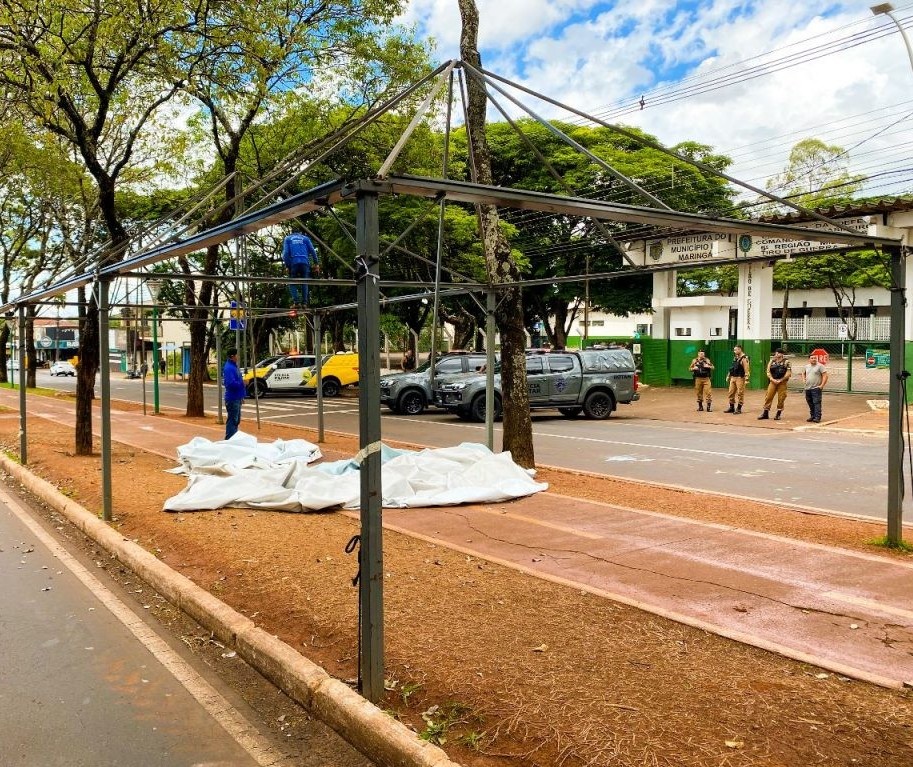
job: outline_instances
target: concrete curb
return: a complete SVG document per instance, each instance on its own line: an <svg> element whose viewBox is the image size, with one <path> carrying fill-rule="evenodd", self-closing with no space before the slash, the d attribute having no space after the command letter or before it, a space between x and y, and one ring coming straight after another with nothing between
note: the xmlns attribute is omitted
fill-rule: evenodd
<svg viewBox="0 0 913 767"><path fill-rule="evenodd" d="M0 469L11 476L30 493L63 515L74 525L154 588L174 605L192 617L226 644L232 646L244 660L315 717L333 729L349 744L380 767L458 767L442 749L418 738L414 732L388 715L282 641L259 628L250 620L159 560L136 543L127 539L79 504L60 493L57 488L4 455L0 454Z"/></svg>

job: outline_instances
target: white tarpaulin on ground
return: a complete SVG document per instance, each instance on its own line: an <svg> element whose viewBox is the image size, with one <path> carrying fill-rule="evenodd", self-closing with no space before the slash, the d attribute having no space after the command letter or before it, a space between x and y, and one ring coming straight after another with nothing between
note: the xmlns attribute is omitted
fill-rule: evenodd
<svg viewBox="0 0 913 767"><path fill-rule="evenodd" d="M305 512L338 507L358 508L360 500L360 465L354 459L309 466L320 454L316 446L301 440L263 445L250 436L238 432L231 440L218 442L197 438L178 449L181 466L171 471L190 475L187 488L165 502L165 511L185 511L238 507ZM547 489L547 484L534 482L532 473L514 463L509 453L492 453L484 444L464 443L455 447L414 452L381 447L383 503L386 507L411 507L499 502L528 495Z"/></svg>

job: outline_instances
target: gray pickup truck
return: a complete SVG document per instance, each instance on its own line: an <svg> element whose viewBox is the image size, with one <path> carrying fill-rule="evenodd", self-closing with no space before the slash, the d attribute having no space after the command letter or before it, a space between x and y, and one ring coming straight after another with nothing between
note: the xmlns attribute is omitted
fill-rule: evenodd
<svg viewBox="0 0 913 767"><path fill-rule="evenodd" d="M380 380L380 402L396 414L420 415L431 402L432 394L430 383L430 363L425 363L414 371L383 376ZM449 353L438 358L435 368L435 383L438 384L455 376L474 372L486 363L486 353L470 353Z"/></svg>
<svg viewBox="0 0 913 767"><path fill-rule="evenodd" d="M629 349L619 348L595 350L529 353L526 359L526 368L530 405L531 409L556 408L564 417L573 418L583 412L588 419L607 419L619 404L628 404L638 399L638 378L633 357ZM487 379L484 375L472 375L441 382L434 390L434 404L454 413L465 420L485 421L485 399ZM500 417L502 408L500 374L494 376L495 392L495 417Z"/></svg>

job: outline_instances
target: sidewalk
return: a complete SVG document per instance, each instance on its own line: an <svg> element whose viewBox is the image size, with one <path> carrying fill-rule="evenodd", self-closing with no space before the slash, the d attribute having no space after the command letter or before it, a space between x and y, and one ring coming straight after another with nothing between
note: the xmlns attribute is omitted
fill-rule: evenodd
<svg viewBox="0 0 913 767"><path fill-rule="evenodd" d="M628 408L623 406L614 414L622 418L633 416L671 422L706 423L734 425L756 428L843 431L887 431L888 418L887 395L873 395L865 393L842 393L825 391L823 401L823 419L821 424L810 424L805 421L809 414L802 391L789 390L782 421L773 421L773 412L768 420L757 420L763 409L765 392L761 390L746 391L743 414L735 415L724 412L728 408L727 391L723 389L713 389L713 410L709 413L696 411L696 398L691 387L641 387L641 400Z"/></svg>
<svg viewBox="0 0 913 767"><path fill-rule="evenodd" d="M384 527L498 562L537 577L559 582L846 675L893 687L913 684L913 614L908 597L913 591L913 565L739 529L543 493L508 504L384 511ZM768 428L842 428L840 424L855 420L876 423L881 414L870 410L863 395L826 395L824 411L828 424L810 425L795 417L787 423L756 421L757 414L696 413L690 406L691 390L645 390L643 402L635 405L638 417L694 421L712 416L713 421ZM135 413L112 412L114 440L174 458L176 447L197 435L219 440L221 429L173 419L137 417ZM35 417L72 422L72 401L30 396L29 411ZM16 392L0 391L0 403L17 409ZM792 392L786 406L794 413L804 402ZM36 426L32 417L29 438L35 440ZM761 399L754 391L745 400Z"/></svg>

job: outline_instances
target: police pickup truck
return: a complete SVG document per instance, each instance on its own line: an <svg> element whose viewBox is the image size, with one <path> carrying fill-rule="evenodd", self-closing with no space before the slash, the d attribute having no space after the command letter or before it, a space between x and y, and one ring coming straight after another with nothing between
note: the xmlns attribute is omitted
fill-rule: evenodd
<svg viewBox="0 0 913 767"><path fill-rule="evenodd" d="M588 419L607 419L619 404L628 404L638 399L638 378L632 353L625 348L539 353L527 353L526 370L531 409L556 408L565 418L576 418L582 411ZM434 389L434 403L466 420L484 421L487 378L483 375L472 375L443 382ZM495 418L500 417L502 409L500 375L494 375Z"/></svg>
<svg viewBox="0 0 913 767"><path fill-rule="evenodd" d="M430 383L430 363L426 362L414 371L387 375L380 379L380 402L397 414L418 415L422 413L431 401L432 395ZM440 356L435 366L435 382L439 383L456 375L472 373L486 364L486 353L464 352L455 352Z"/></svg>

